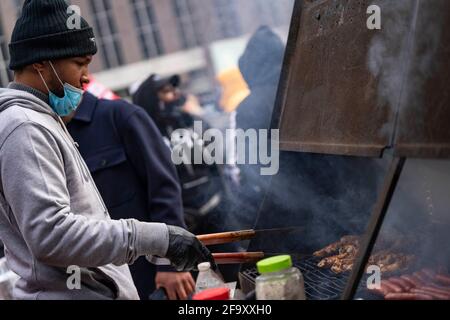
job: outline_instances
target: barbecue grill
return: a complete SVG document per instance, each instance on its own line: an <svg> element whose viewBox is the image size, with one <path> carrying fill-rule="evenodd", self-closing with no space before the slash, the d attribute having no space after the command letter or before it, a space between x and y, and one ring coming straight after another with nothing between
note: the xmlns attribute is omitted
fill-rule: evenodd
<svg viewBox="0 0 450 320"><path fill-rule="evenodd" d="M376 299L365 287L365 269L382 229L388 229L393 220L403 221L411 235L415 233L414 225L425 226L424 231L416 235L430 250L448 239L447 235L450 225L449 216L438 212L448 211L448 199L442 194L435 197L441 209L434 208L432 190L450 188L450 166L448 160L450 153L450 96L448 91L450 75L450 39L445 31L450 30L450 3L445 0L399 0L394 2L385 0L318 0L296 2L293 15L285 60L271 127L280 130L280 172L273 180L259 214L255 229L303 226L306 232L301 236L291 239L272 239L251 241L249 251L290 253L302 256L295 263L304 274L307 297L311 299ZM349 234L362 235L361 245L351 272L339 274L317 267L317 258L311 256L312 252ZM382 30L369 30L366 26L367 8L375 3L382 9ZM398 214L402 207L411 206L411 202L402 198L422 191L425 208L416 207L418 217ZM253 265L242 265L240 276L241 285L245 293L252 290L257 273ZM432 259L428 262L449 269L450 261L443 259ZM424 250L422 259L418 259L417 267L427 267ZM431 179L424 179L419 175L425 172Z"/></svg>
<svg viewBox="0 0 450 320"><path fill-rule="evenodd" d="M316 268L320 259L312 256L304 256L293 265L301 271L304 276L305 284L305 291L308 300L338 300L340 297L348 281L349 275L347 274L336 274L329 270ZM255 285L254 281L259 274L256 268L249 268L241 273L241 283L248 291ZM369 299L376 299L379 298L369 292L365 291L361 287L361 292L358 298Z"/></svg>

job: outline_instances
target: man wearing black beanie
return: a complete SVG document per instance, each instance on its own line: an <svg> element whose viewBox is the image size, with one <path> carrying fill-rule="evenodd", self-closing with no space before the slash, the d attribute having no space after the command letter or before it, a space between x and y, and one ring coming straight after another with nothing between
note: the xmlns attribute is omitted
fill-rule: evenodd
<svg viewBox="0 0 450 320"><path fill-rule="evenodd" d="M82 85L88 82L88 66L97 50L93 32L86 21L80 17L80 26L72 29L68 21L72 14L65 0L26 0L21 15L16 23L10 44L11 68L15 74L14 82L5 89L0 89L0 236L3 243L9 267L20 277L14 288L14 298L23 299L139 299L128 268L139 256L155 255L169 258L177 270L192 270L200 262L213 260L211 254L194 236L183 229L158 223L145 223L132 219L115 221L111 219L86 165L60 117L72 115L82 101Z"/></svg>

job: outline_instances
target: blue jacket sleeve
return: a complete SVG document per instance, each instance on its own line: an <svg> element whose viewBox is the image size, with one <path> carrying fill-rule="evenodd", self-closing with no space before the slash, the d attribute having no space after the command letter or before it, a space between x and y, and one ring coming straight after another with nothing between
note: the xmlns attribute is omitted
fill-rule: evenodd
<svg viewBox="0 0 450 320"><path fill-rule="evenodd" d="M144 110L137 108L125 121L121 133L127 155L129 159L141 178L143 183L146 187L148 198L148 212L151 222L159 222L186 228L183 211L181 189L176 169L171 159L170 149L164 142L162 136L154 123Z"/></svg>

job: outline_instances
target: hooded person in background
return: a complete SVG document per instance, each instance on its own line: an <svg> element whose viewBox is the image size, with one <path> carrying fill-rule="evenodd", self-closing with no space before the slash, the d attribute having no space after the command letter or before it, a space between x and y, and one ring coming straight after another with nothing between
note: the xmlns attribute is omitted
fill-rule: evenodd
<svg viewBox="0 0 450 320"><path fill-rule="evenodd" d="M164 78L158 75L154 74L142 83L132 97L134 104L143 108L151 117L161 132L162 135L170 140L171 135L173 131L182 128L187 128L192 126L195 120L202 112L199 102L193 95L186 95L180 90L181 80L180 76L174 75L170 77Z"/></svg>
<svg viewBox="0 0 450 320"><path fill-rule="evenodd" d="M244 130L253 129L257 130L264 129L270 130L272 116L284 57L285 47L280 37L267 27L263 26L258 29L249 41L245 50L239 61L239 68L250 90L250 95L237 107L237 128ZM269 178L260 175L260 166L247 164L239 166L241 174L241 183L239 195L239 206L243 207L235 212L245 212L245 215L239 213L236 219L237 224L245 228L250 228L254 226L257 214L270 180Z"/></svg>
<svg viewBox="0 0 450 320"><path fill-rule="evenodd" d="M16 23L9 48L11 57L10 69L14 70L14 82L5 89L0 89L0 236L4 246L8 265L19 277L14 290L14 297L18 299L78 299L83 300L106 299L140 299L127 265L134 263L140 256L155 255L169 258L178 271L194 269L199 262L208 261L215 263L210 252L190 233L181 228L159 223L140 222L134 219L112 220L84 161L77 150L77 145L68 132L61 118L71 115L81 103L83 93L82 88L88 81L88 66L97 50L94 34L86 21L80 17L81 29L68 29L67 22L70 16L67 3L63 0L27 0ZM80 275L75 288L71 286L70 277Z"/></svg>
<svg viewBox="0 0 450 320"><path fill-rule="evenodd" d="M237 107L237 128L245 129L269 129L277 92L278 85L284 57L285 47L280 37L268 27L264 26L259 28L249 41L245 50L239 61L239 68L250 90L250 95Z"/></svg>

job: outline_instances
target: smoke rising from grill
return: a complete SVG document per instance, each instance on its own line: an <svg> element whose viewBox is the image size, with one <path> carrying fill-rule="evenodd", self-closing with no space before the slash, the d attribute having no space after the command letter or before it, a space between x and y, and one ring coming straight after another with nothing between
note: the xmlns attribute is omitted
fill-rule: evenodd
<svg viewBox="0 0 450 320"><path fill-rule="evenodd" d="M281 239L269 239L264 243L252 244L256 249L284 251L291 253L309 253L321 247L337 240L344 235L353 234L358 235L364 233L367 223L381 185L381 180L385 172L386 167L383 160L313 154L295 153L282 153L280 161L280 174L273 178L264 203L261 208L258 220L257 229L290 227L297 226L305 227L301 235L297 234Z"/></svg>
<svg viewBox="0 0 450 320"><path fill-rule="evenodd" d="M394 136L393 128L397 124L395 116L401 108L413 108L419 112L422 107L424 86L425 82L435 69L439 67L435 62L435 56L441 39L443 15L441 8L442 0L425 1L417 0L398 0L394 1L379 1L382 11L382 32L373 38L368 55L368 67L372 74L379 80L378 91L378 98L381 105L388 105L391 109L394 118L381 129L381 135ZM421 121L419 116L416 121Z"/></svg>
<svg viewBox="0 0 450 320"><path fill-rule="evenodd" d="M449 240L448 229L450 222L447 203L450 186L450 160L426 160L412 159L407 161L397 188L385 219L380 238L390 240L406 238L409 243L404 249L409 250L418 257L416 263L421 266L437 267L439 265L450 266L450 257L445 247Z"/></svg>
<svg viewBox="0 0 450 320"><path fill-rule="evenodd" d="M445 1L439 0L424 1L420 0L379 1L382 11L382 32L373 38L368 55L368 68L378 80L378 97L380 105L388 105L392 112L392 118L381 130L383 135L390 135L392 143L399 134L407 136L408 132L395 132L394 127L399 124L397 119L399 112L412 108L415 115L413 128L424 125L423 120L425 84L439 68L437 53L442 39L445 14ZM434 228L440 224L431 222L437 209L433 201L433 191L449 189L444 180L449 171L448 162L408 161L388 212L379 239L388 240L404 237L410 239L410 248L418 258L417 264L435 263L437 257L435 248L437 235ZM437 176L435 172L441 172L441 177Z"/></svg>

